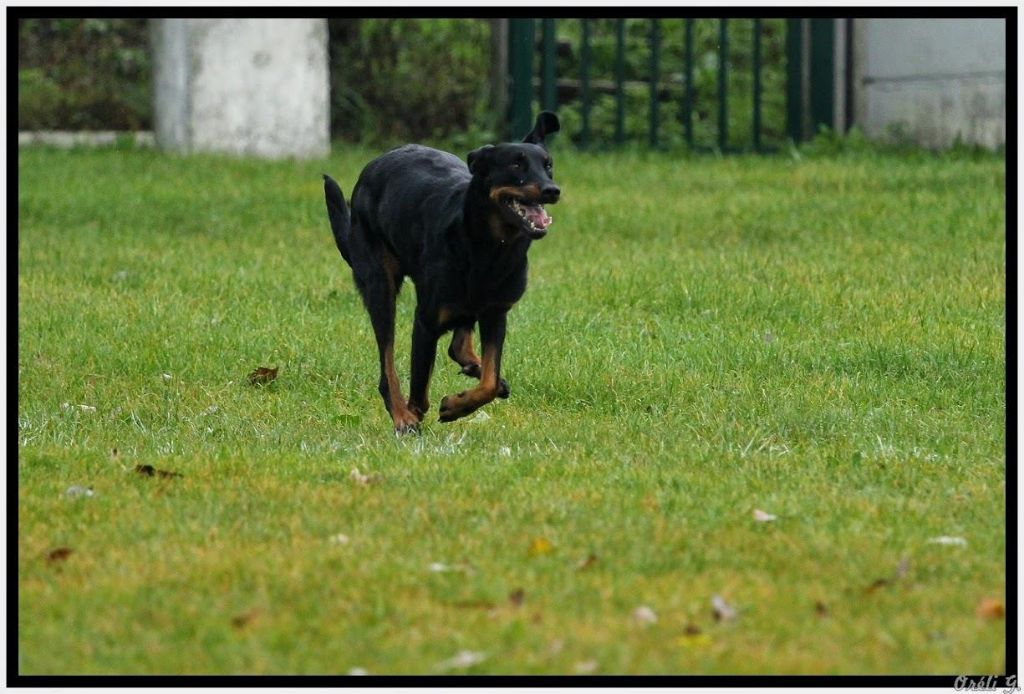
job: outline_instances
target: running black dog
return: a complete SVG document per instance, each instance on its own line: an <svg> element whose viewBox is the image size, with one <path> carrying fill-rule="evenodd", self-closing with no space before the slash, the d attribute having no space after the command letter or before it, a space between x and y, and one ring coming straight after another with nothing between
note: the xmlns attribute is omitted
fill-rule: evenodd
<svg viewBox="0 0 1024 694"><path fill-rule="evenodd" d="M468 166L453 154L411 143L380 156L364 168L353 190L351 216L336 181L324 175L327 211L338 248L353 272L354 280L370 316L379 350L380 368L379 390L398 434L416 430L429 408L428 389L439 338L449 330L455 331L447 354L461 366L462 373L480 380L476 387L441 399L440 420L445 423L465 416L497 397L509 397L509 387L499 374L508 311L526 290L527 253L532 241L543 237L552 221L542 205L558 202L560 191L552 179L552 160L545 147L545 137L560 130L556 115L542 111L523 142L484 146L468 154ZM396 297L406 275L416 286L417 304L412 335L411 384L408 402L403 398L394 364L394 332ZM478 358L472 348L472 330L479 323L483 358Z"/></svg>

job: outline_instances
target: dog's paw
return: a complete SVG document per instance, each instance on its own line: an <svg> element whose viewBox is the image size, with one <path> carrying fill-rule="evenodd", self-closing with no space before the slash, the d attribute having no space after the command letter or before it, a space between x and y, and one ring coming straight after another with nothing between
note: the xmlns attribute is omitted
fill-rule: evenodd
<svg viewBox="0 0 1024 694"><path fill-rule="evenodd" d="M458 394L446 396L441 402L439 410L439 421L444 422L450 422L468 414L471 410L467 410L466 405L467 403L466 390Z"/></svg>
<svg viewBox="0 0 1024 694"><path fill-rule="evenodd" d="M502 377L499 381L496 393L496 398L507 399L510 395L510 388L508 384Z"/></svg>
<svg viewBox="0 0 1024 694"><path fill-rule="evenodd" d="M429 403L416 403L411 400L407 402L407 406L410 412L415 416L418 421L422 422L426 412L429 410Z"/></svg>
<svg viewBox="0 0 1024 694"><path fill-rule="evenodd" d="M412 434L420 434L420 426L419 422L409 424L395 425L395 435L399 437Z"/></svg>
<svg viewBox="0 0 1024 694"><path fill-rule="evenodd" d="M480 364L476 363L472 363L461 367L461 374L474 378L479 379L481 374Z"/></svg>
<svg viewBox="0 0 1024 694"><path fill-rule="evenodd" d="M419 433L422 416L417 416L417 414L407 408L402 411L393 413L394 430L397 436L401 436L407 434Z"/></svg>

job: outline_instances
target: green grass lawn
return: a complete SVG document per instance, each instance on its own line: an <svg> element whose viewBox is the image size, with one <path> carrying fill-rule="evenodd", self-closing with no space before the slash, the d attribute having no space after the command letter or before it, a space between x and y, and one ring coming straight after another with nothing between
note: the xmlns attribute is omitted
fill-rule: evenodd
<svg viewBox="0 0 1024 694"><path fill-rule="evenodd" d="M1005 593L1005 169L1002 158L863 154L826 158L709 158L556 152L556 179L564 190L551 233L531 249L530 289L511 313L503 367L513 395L451 425L436 422L439 398L471 384L440 349L423 434L396 439L376 390L377 360L370 324L328 230L319 173L331 172L347 193L373 152L339 147L329 161L272 163L212 157L177 158L144 151L19 150L18 309L18 670L31 673L380 673L948 673L1004 671L1004 621L978 615L978 604ZM397 361L406 391L413 289L407 284L399 303ZM258 366L279 367L277 381L254 388L246 375ZM710 605L717 594L736 610L736 619L716 621ZM138 474L137 464L182 473L174 479ZM477 664L447 662L462 650L482 654ZM67 497L71 485L94 488L93 497ZM967 546L928 542L939 535L963 538ZM778 517L756 523L754 508ZM658 621L633 615L643 605Z"/></svg>

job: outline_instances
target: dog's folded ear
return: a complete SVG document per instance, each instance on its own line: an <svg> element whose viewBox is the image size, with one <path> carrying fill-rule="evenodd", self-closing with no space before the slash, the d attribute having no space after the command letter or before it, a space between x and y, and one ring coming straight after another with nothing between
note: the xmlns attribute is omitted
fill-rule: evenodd
<svg viewBox="0 0 1024 694"><path fill-rule="evenodd" d="M484 163L489 160L494 148L493 145L485 145L467 154L467 163L471 174L476 174Z"/></svg>
<svg viewBox="0 0 1024 694"><path fill-rule="evenodd" d="M549 135L559 131L560 127L559 119L554 113L547 111L543 111L539 113L533 129L523 138L523 142L531 143L544 146L545 142L545 138Z"/></svg>

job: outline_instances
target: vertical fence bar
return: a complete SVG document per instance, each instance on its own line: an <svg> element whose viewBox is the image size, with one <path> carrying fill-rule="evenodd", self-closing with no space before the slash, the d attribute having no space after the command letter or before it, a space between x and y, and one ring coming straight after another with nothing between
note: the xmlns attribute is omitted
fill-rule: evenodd
<svg viewBox="0 0 1024 694"><path fill-rule="evenodd" d="M692 148L694 143L693 122L694 91L693 86L693 53L694 19L688 17L685 21L684 75L685 79L684 110L684 134L688 146Z"/></svg>
<svg viewBox="0 0 1024 694"><path fill-rule="evenodd" d="M844 23L845 31L845 66L843 83L844 95L844 129L847 133L854 123L854 18L847 18Z"/></svg>
<svg viewBox="0 0 1024 694"><path fill-rule="evenodd" d="M533 88L532 84L534 41L534 19L510 19L509 30L510 111L509 116L512 138L520 137L531 129Z"/></svg>
<svg viewBox="0 0 1024 694"><path fill-rule="evenodd" d="M761 48L761 19L754 18L753 23L753 54L752 58L753 70L753 102L752 125L752 143L755 151L760 151L761 147L761 101L762 97L761 72L762 65Z"/></svg>
<svg viewBox="0 0 1024 694"><path fill-rule="evenodd" d="M718 73L718 146L722 152L726 150L728 136L727 109L727 79L728 45L727 19L719 19L719 50Z"/></svg>
<svg viewBox="0 0 1024 694"><path fill-rule="evenodd" d="M834 129L835 95L835 19L810 19L810 101L813 131L815 134L822 125Z"/></svg>
<svg viewBox="0 0 1024 694"><path fill-rule="evenodd" d="M556 63L555 19L542 19L542 108L554 112L557 108Z"/></svg>
<svg viewBox="0 0 1024 694"><path fill-rule="evenodd" d="M581 136L581 145L586 148L590 143L590 113L591 107L590 84L590 64L591 60L590 37L590 19L583 18L581 26L581 43L580 73L581 91L581 117L582 121Z"/></svg>
<svg viewBox="0 0 1024 694"><path fill-rule="evenodd" d="M786 80L787 86L786 91L787 135L795 144L803 140L803 127L802 50L802 19L786 19Z"/></svg>
<svg viewBox="0 0 1024 694"><path fill-rule="evenodd" d="M657 148L659 143L659 92L660 68L659 64L660 44L660 31L658 19L650 19L650 110L649 143L652 148Z"/></svg>
<svg viewBox="0 0 1024 694"><path fill-rule="evenodd" d="M615 142L621 144L625 139L624 123L625 113L624 82L625 68L625 19L616 19L616 42L615 65L616 93L616 111Z"/></svg>

